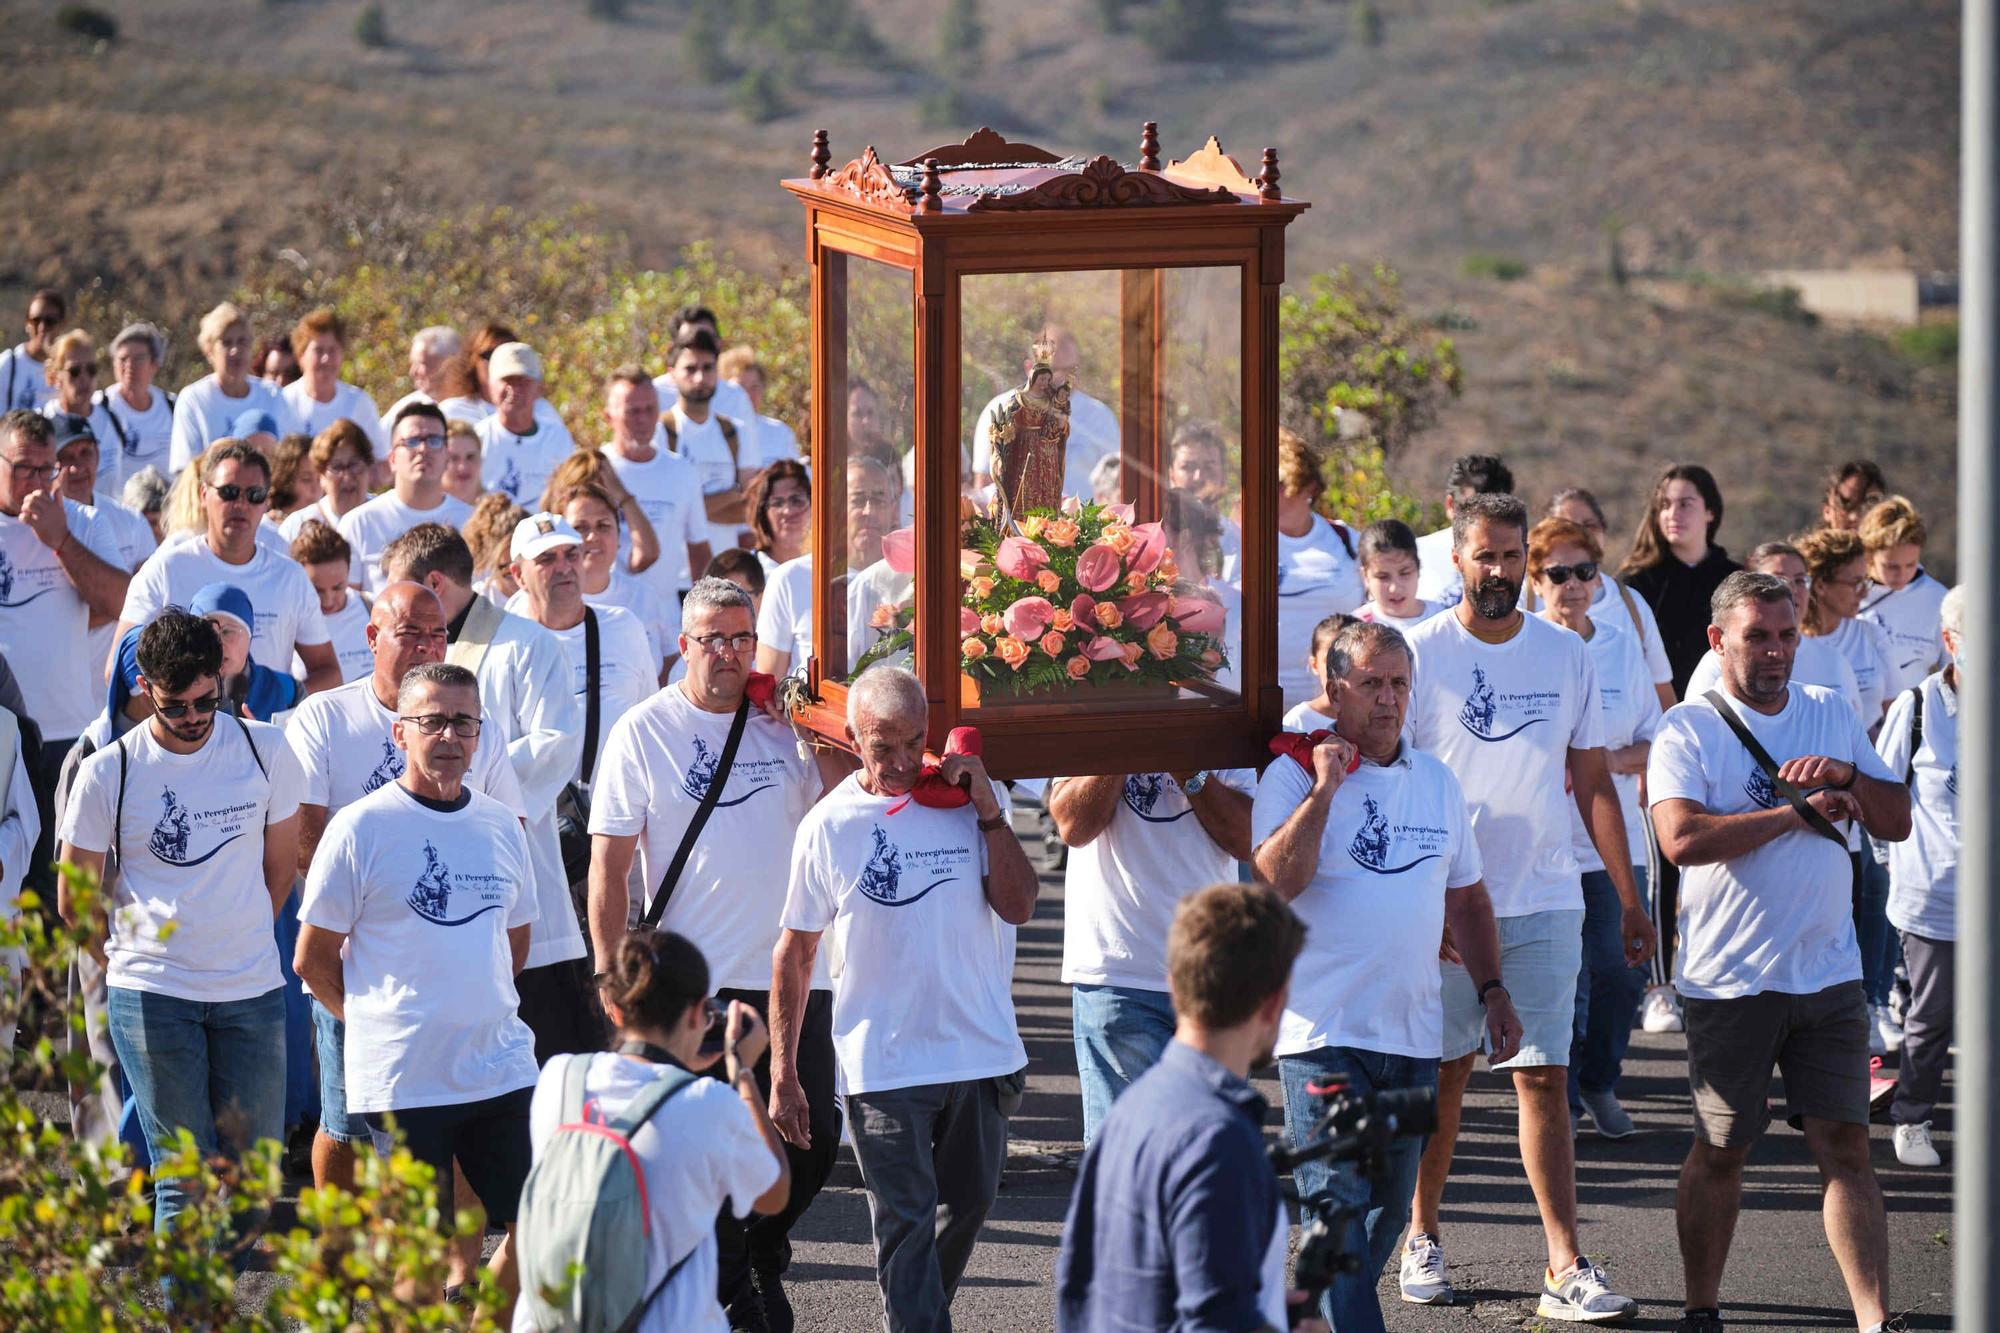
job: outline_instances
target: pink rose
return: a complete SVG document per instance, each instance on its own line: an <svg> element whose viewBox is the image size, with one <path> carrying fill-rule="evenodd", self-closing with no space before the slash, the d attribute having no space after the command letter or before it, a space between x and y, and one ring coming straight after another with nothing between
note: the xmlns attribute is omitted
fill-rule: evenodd
<svg viewBox="0 0 2000 1333"><path fill-rule="evenodd" d="M1025 581L1033 579L1036 573L1048 564L1048 553L1037 543L1016 537L1007 537L1001 542L996 555L995 563L1000 573L1009 577Z"/></svg>
<svg viewBox="0 0 2000 1333"><path fill-rule="evenodd" d="M979 614L971 608L961 606L960 623L960 631L962 636L968 636L979 633L981 627Z"/></svg>
<svg viewBox="0 0 2000 1333"><path fill-rule="evenodd" d="M1149 574L1156 568L1167 553L1166 540L1160 523L1152 522L1139 525L1130 530L1135 541L1127 556L1127 567L1135 574Z"/></svg>
<svg viewBox="0 0 2000 1333"><path fill-rule="evenodd" d="M1070 631L1076 627L1075 617L1071 611L1058 608L1053 614L1051 624L1053 629L1066 633Z"/></svg>
<svg viewBox="0 0 2000 1333"><path fill-rule="evenodd" d="M1076 573L1077 581L1090 592L1104 592L1118 582L1122 570L1120 559L1114 549L1102 544L1094 544L1078 555Z"/></svg>
<svg viewBox="0 0 2000 1333"><path fill-rule="evenodd" d="M1097 603L1093 609L1093 618L1100 627L1107 630L1118 628L1123 622L1123 615L1117 603Z"/></svg>
<svg viewBox="0 0 2000 1333"><path fill-rule="evenodd" d="M892 572L911 573L915 568L914 531L913 527L905 527L885 534L882 544L884 558Z"/></svg>
<svg viewBox="0 0 2000 1333"><path fill-rule="evenodd" d="M1010 636L1026 641L1036 639L1048 628L1055 608L1046 598L1031 596L1016 600L1005 612L1005 628Z"/></svg>
<svg viewBox="0 0 2000 1333"><path fill-rule="evenodd" d="M1040 638L1039 645L1046 654L1053 658L1060 656L1067 644L1063 634L1055 630L1051 629Z"/></svg>
<svg viewBox="0 0 2000 1333"><path fill-rule="evenodd" d="M1178 650L1178 637L1164 624L1157 624L1146 635L1146 647L1157 659L1164 660L1172 658Z"/></svg>
<svg viewBox="0 0 2000 1333"><path fill-rule="evenodd" d="M1129 670L1136 670L1139 662L1145 651L1139 643L1124 643L1119 646L1124 666Z"/></svg>
<svg viewBox="0 0 2000 1333"><path fill-rule="evenodd" d="M1168 594L1157 592L1146 592L1122 599L1117 603L1124 620L1136 630L1145 631L1153 628L1167 612Z"/></svg>
<svg viewBox="0 0 2000 1333"><path fill-rule="evenodd" d="M892 606L885 604L876 607L871 615L870 621L871 627L879 629L887 628L893 625L895 613Z"/></svg>
<svg viewBox="0 0 2000 1333"><path fill-rule="evenodd" d="M1060 576L1052 569L1045 568L1037 572L1034 582L1046 593L1053 594L1060 590L1061 582Z"/></svg>
<svg viewBox="0 0 2000 1333"><path fill-rule="evenodd" d="M1220 603L1203 597L1181 597L1175 599L1171 614L1181 632L1212 634L1224 630L1227 612Z"/></svg>

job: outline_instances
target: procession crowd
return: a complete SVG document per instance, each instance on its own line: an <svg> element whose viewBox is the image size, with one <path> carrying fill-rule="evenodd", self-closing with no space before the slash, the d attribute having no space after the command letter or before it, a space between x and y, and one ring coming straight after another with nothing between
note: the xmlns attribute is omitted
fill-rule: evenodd
<svg viewBox="0 0 2000 1333"><path fill-rule="evenodd" d="M1580 1237L1574 1138L1633 1134L1618 1084L1632 1030L1685 1033L1693 1117L1675 1213L1690 1333L1722 1329L1722 1284L1747 1156L1769 1121L1772 1073L1823 1177L1828 1238L1861 1333L1888 1320L1886 1225L1867 1124L1886 1110L1901 1163L1939 1166L1932 1126L1951 1046L1961 600L1924 571L1925 520L1865 459L1826 477L1812 528L1732 557L1715 542L1725 500L1709 469L1683 462L1660 473L1615 575L1607 513L1585 488L1523 499L1501 457L1461 456L1442 481L1447 528L1348 524L1322 512L1324 459L1280 432L1276 635L1286 720L1269 765L995 783L975 753L926 754L926 692L896 657L860 670L848 688L846 748L794 729L777 683L812 655L811 487L844 486L850 669L895 585L872 576L912 505L906 459L867 384L849 385L843 476L813 476L787 423L762 414L764 370L697 305L673 313L665 368L613 367L589 432L549 405L538 352L502 325L414 334L407 392L384 410L342 376L347 328L323 308L268 345L229 303L200 321L207 375L171 394L157 382L167 336L138 322L101 345L44 289L0 373L0 876L100 929L69 978L101 1080L72 1090L74 1134L148 1155L184 1130L210 1155L277 1138L314 1186L353 1186L358 1155L401 1143L436 1170L442 1206L482 1209L515 1328L791 1329L789 1235L849 1142L867 1192L885 1328L949 1329L951 1301L996 1195L1028 1063L1011 1000L1016 928L1034 916L1039 884L1010 812L1039 802L1067 850L1062 928L1086 1146L1062 1246L1052 1318L1061 1329L1383 1329L1377 1281L1393 1260L1404 1302L1454 1299L1442 1217L1464 1093L1481 1054L1518 1098L1521 1161L1542 1221L1540 1315L1606 1323L1638 1313ZM1302 1305L1288 1300L1288 1223L1248 1075L1275 1057L1288 1144L1315 1137L1326 1090L1435 1092L1436 1131L1394 1140L1375 1163L1312 1159L1291 1175L1303 1212L1360 1259ZM1191 421L1172 434L1161 516L1185 590L1240 615L1238 522L1225 432ZM1107 501L1121 495L1116 415L1078 388L1071 396L1066 490ZM1075 339L1051 325L1031 345L1065 384L1079 367ZM188 1206L186 1180L149 1179L161 1230ZM989 484L983 413L964 467L971 489ZM449 1298L482 1260L476 1237L453 1253ZM101 878L90 897L55 862Z"/></svg>

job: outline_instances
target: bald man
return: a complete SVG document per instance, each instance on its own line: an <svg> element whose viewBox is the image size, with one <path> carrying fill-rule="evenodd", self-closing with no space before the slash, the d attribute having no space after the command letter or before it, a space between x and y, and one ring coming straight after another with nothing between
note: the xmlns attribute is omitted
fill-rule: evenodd
<svg viewBox="0 0 2000 1333"><path fill-rule="evenodd" d="M376 597L365 633L374 667L368 677L308 697L291 718L286 737L307 776L300 821L300 875L307 873L331 814L402 776L404 760L391 735L401 679L414 667L443 660L447 643L447 616L437 596L423 584L405 581L387 584ZM314 1185L353 1188L354 1145L369 1137L362 1115L348 1113L345 1096L342 1023L315 1001L313 1017L320 1070L320 1126L312 1149ZM497 799L518 817L526 818L523 798L506 754L505 730L497 725L481 737L466 784Z"/></svg>

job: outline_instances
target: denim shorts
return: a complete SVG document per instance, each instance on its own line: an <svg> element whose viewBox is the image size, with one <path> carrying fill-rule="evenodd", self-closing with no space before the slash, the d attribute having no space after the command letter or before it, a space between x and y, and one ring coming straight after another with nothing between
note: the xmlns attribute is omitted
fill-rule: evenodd
<svg viewBox="0 0 2000 1333"><path fill-rule="evenodd" d="M1574 1035L1577 978L1581 967L1584 911L1579 908L1547 911L1497 919L1503 981L1525 1032L1517 1055L1497 1068L1567 1067ZM1451 1061L1485 1048L1485 1010L1477 995L1477 984L1461 966L1441 962L1444 1021L1443 1061Z"/></svg>
<svg viewBox="0 0 2000 1333"><path fill-rule="evenodd" d="M344 1066L344 1024L314 998L311 1005L320 1094L320 1131L336 1142L350 1145L367 1142L371 1136L363 1116L348 1112L345 1091Z"/></svg>

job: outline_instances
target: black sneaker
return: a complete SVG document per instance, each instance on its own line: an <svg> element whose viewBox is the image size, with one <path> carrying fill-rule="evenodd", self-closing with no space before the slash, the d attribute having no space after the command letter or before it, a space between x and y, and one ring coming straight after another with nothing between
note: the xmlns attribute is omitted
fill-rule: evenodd
<svg viewBox="0 0 2000 1333"><path fill-rule="evenodd" d="M795 1315L782 1285L781 1276L786 1265L782 1256L753 1254L751 1274L753 1288L761 1302L769 1333L794 1333Z"/></svg>
<svg viewBox="0 0 2000 1333"><path fill-rule="evenodd" d="M1718 1311L1684 1311L1677 1324L1677 1333L1723 1333L1724 1325Z"/></svg>
<svg viewBox="0 0 2000 1333"><path fill-rule="evenodd" d="M725 1310L731 1333L771 1333L763 1301L752 1287L741 1291Z"/></svg>

